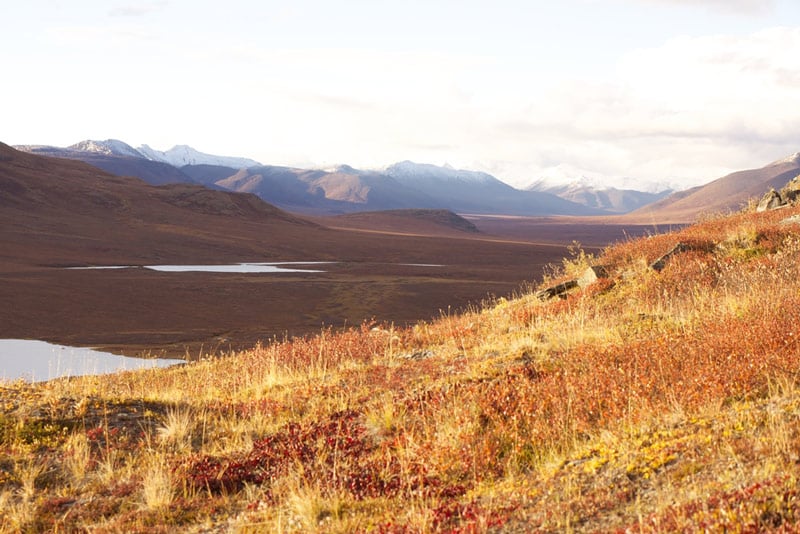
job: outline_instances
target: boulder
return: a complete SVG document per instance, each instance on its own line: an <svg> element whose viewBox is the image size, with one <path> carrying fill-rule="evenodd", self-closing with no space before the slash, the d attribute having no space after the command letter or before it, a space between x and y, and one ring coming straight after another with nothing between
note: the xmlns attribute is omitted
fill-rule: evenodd
<svg viewBox="0 0 800 534"><path fill-rule="evenodd" d="M773 189L769 190L759 202L756 208L756 212L763 212L773 210L785 206L786 202L781 194Z"/></svg>
<svg viewBox="0 0 800 534"><path fill-rule="evenodd" d="M800 174L787 183L787 184L781 191L781 195L786 203L795 203L800 196Z"/></svg>
<svg viewBox="0 0 800 534"><path fill-rule="evenodd" d="M598 265L588 267L577 281L579 287L582 289L596 282L602 278L608 278L608 274L607 269L603 266Z"/></svg>

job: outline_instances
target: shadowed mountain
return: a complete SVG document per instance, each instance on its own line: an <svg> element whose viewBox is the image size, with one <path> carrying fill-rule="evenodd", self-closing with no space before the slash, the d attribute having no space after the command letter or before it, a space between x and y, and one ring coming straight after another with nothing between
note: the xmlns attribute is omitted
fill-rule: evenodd
<svg viewBox="0 0 800 534"><path fill-rule="evenodd" d="M407 209L442 209L465 213L496 213L516 215L594 214L603 212L577 204L548 193L517 190L487 174L405 162L390 167L384 172L358 170L346 165L329 170L309 170L278 166L262 166L236 170L224 167L204 166L186 166L181 170L198 182L234 191L254 193L266 201L291 211L319 215L368 211Z"/></svg>
<svg viewBox="0 0 800 534"><path fill-rule="evenodd" d="M180 168L181 172L185 174L195 182L213 188L222 188L216 183L237 174L238 170L230 167L215 165L201 164L199 165L187 165Z"/></svg>
<svg viewBox="0 0 800 534"><path fill-rule="evenodd" d="M211 188L253 193L265 201L287 210L311 214L330 214L393 209L445 209L462 213L520 215L592 215L608 213L604 208L582 205L546 192L518 190L485 173L407 162L397 163L382 171L358 170L346 165L329 170L301 169L278 166L263 166L252 160L204 154L185 146L178 146L166 152L156 151L145 145L136 149L121 141L111 139L103 141L84 141L66 148L42 146L22 146L18 149L37 154L81 160L118 176L135 176L155 185L171 183L199 183Z"/></svg>
<svg viewBox="0 0 800 534"><path fill-rule="evenodd" d="M363 212L340 215L323 219L323 223L331 227L352 229L366 231L371 231L421 235L458 235L479 233L478 229L473 223L451 211L442 209L403 209L399 210L389 210L374 212Z"/></svg>
<svg viewBox="0 0 800 534"><path fill-rule="evenodd" d="M214 182L219 186L229 190L253 193L270 202L287 210L308 213L336 213L405 208L425 208L440 207L440 202L424 194L407 187L380 173L356 170L343 165L332 171L300 169L276 166L262 166L240 170L230 177Z"/></svg>
<svg viewBox="0 0 800 534"><path fill-rule="evenodd" d="M735 172L715 180L707 184L675 193L661 200L630 213L627 217L631 219L654 220L661 222L692 222L705 213L713 213L739 209L751 199L759 198L771 188L779 189L800 173L800 151L784 159L769 164L761 168Z"/></svg>
<svg viewBox="0 0 800 534"><path fill-rule="evenodd" d="M136 178L115 176L81 161L40 156L19 151L0 143L0 211L2 250L0 258L20 260L33 255L50 264L68 263L76 260L101 263L127 261L131 262L183 256L195 259L211 259L221 252L255 255L253 249L261 247L237 236L237 229L243 224L255 224L282 238L277 240L279 250L284 239L286 247L316 225L307 220L298 218L264 202L254 195L210 190L199 185L183 184L152 186Z"/></svg>
<svg viewBox="0 0 800 534"><path fill-rule="evenodd" d="M657 201L669 195L672 191L666 191L659 193L652 193L627 189L607 188L601 189L581 184L568 184L557 186L551 186L540 184L535 184L528 188L529 190L550 193L566 200L592 208L610 213L627 213Z"/></svg>
<svg viewBox="0 0 800 534"><path fill-rule="evenodd" d="M160 185L170 183L195 183L195 180L177 168L167 163L156 161L152 161L136 155L109 151L105 152L86 150L86 145L80 143L67 148L62 148L47 146L21 146L16 149L34 154L45 156L83 161L116 176L131 176L139 178L152 185Z"/></svg>
<svg viewBox="0 0 800 534"><path fill-rule="evenodd" d="M602 211L583 206L544 192L518 190L486 173L462 170L404 161L390 166L385 170L386 174L406 186L417 190L439 200L442 207L461 213L523 215L586 215L603 213Z"/></svg>

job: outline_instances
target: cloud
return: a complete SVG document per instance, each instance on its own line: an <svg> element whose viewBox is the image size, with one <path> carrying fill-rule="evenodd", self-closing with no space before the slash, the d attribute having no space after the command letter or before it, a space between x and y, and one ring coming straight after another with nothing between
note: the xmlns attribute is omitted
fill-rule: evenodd
<svg viewBox="0 0 800 534"><path fill-rule="evenodd" d="M176 107L209 112L208 103L224 97L224 115L247 118L248 123L270 125L258 132L245 152L264 161L287 164L312 160L320 164L345 162L360 167L381 166L403 158L486 170L517 185L529 183L546 170L564 163L614 178L617 184L631 185L631 178L679 188L714 179L728 172L777 159L800 149L800 101L800 28L775 28L748 35L726 35L674 38L657 47L634 50L620 58L615 69L591 79L551 77L524 63L477 55L371 49L328 48L280 49L266 47L257 40L187 47L180 61L188 70L222 62L229 75L208 79L197 90L193 101L182 93Z"/></svg>
<svg viewBox="0 0 800 534"><path fill-rule="evenodd" d="M491 148L502 154L505 161L526 161L522 164L499 165L511 180L522 184L551 167L566 163L615 177L636 176L644 180L657 179L673 187L684 187L713 179L732 171L771 161L800 150L800 28L774 28L743 36L678 37L658 47L632 51L620 59L615 73L604 81L576 80L555 82L525 108L507 114L492 123Z"/></svg>
<svg viewBox="0 0 800 534"><path fill-rule="evenodd" d="M759 15L773 12L775 8L775 0L633 0L641 3L684 6L695 8L701 7L708 10L741 15Z"/></svg>
<svg viewBox="0 0 800 534"><path fill-rule="evenodd" d="M108 11L109 16L114 17L140 17L163 9L167 5L167 1L161 1L157 2L144 2L136 4L129 4L113 8Z"/></svg>
<svg viewBox="0 0 800 534"><path fill-rule="evenodd" d="M120 25L93 26L89 25L73 25L48 28L45 32L58 43L64 45L83 45L94 46L98 43L103 43L107 46L114 45L125 45L154 40L158 35L150 29L136 26Z"/></svg>

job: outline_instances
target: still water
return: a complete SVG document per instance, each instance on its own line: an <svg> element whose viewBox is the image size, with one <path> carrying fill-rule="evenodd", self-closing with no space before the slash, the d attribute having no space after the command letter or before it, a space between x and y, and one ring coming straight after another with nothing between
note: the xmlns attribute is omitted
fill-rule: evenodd
<svg viewBox="0 0 800 534"><path fill-rule="evenodd" d="M126 357L84 348L70 347L34 340L0 339L0 382L21 379L30 382L44 381L60 377L105 374L119 371L168 366L183 363L183 360L173 359L147 359Z"/></svg>
<svg viewBox="0 0 800 534"><path fill-rule="evenodd" d="M216 272L220 273L224 272L237 273L275 273L300 272L315 273L324 271L309 269L302 269L287 267L284 265L309 265L305 263L238 263L240 264L216 265L155 265L145 266L145 268L157 271L168 272Z"/></svg>
<svg viewBox="0 0 800 534"><path fill-rule="evenodd" d="M305 268L286 267L292 265L317 265L333 262L280 262L278 263L254 263L220 264L180 265L148 265L141 267L150 270L165 272L203 272L226 273L316 273L325 271ZM78 267L69 267L66 269L79 270L121 269L136 268L136 266L100 266Z"/></svg>

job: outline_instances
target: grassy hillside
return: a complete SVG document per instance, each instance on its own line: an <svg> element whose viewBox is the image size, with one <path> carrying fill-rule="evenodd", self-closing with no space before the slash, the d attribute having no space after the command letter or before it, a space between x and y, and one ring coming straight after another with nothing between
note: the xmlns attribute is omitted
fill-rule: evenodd
<svg viewBox="0 0 800 534"><path fill-rule="evenodd" d="M798 480L800 476L800 225L783 222L800 208L759 214L745 213L707 220L678 232L622 242L594 258L578 251L552 274L552 282L579 276L589 264L603 264L610 276L560 299L541 302L529 293L403 330L375 323L289 342L275 342L247 352L170 369L61 380L36 385L6 384L0 391L0 522L8 531L187 532L330 532L727 531L788 531L799 525ZM686 247L657 272L648 266L680 241Z"/></svg>

